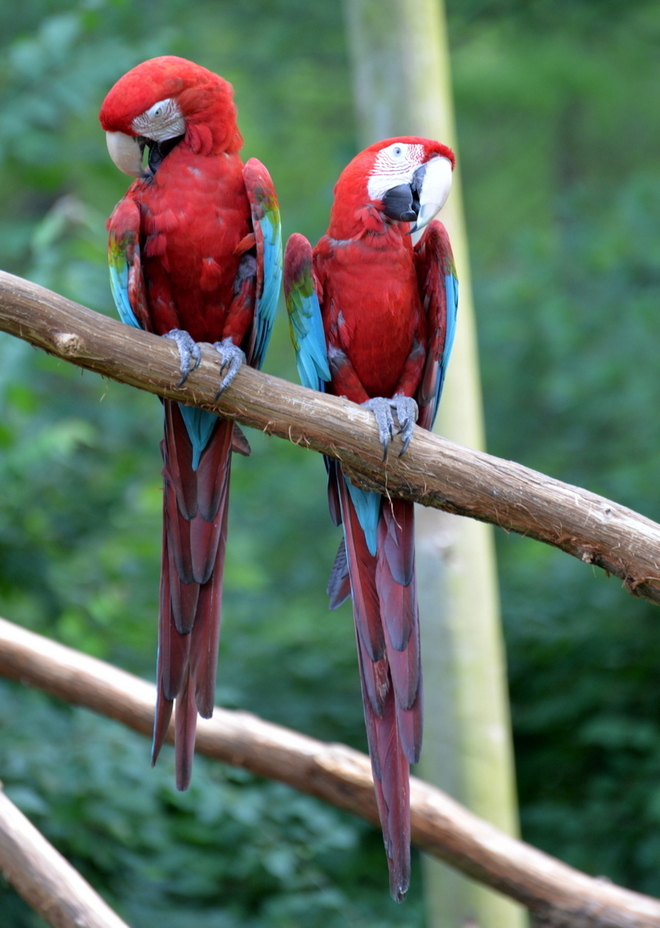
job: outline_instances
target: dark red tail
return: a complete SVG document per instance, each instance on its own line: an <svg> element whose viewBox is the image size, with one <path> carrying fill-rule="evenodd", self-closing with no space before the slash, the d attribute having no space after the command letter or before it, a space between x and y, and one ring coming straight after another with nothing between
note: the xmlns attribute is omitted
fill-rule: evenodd
<svg viewBox="0 0 660 928"><path fill-rule="evenodd" d="M417 762L421 748L422 724L421 674L418 612L414 568L414 506L406 501L382 499L378 527L378 544L375 556L370 552L343 475L339 471L336 485L341 502L358 651L365 719L377 801L388 861L391 894L399 902L408 890L410 874L410 833L409 764Z"/></svg>
<svg viewBox="0 0 660 928"><path fill-rule="evenodd" d="M157 680L158 691L151 763L155 763L167 732L175 699L175 752L177 789L187 789L191 778L197 714L207 718L213 714L227 525L228 499L233 423L219 418L210 439L201 456L197 470L192 469L192 447L178 404L165 400L165 436L161 446L164 463L164 505Z"/></svg>

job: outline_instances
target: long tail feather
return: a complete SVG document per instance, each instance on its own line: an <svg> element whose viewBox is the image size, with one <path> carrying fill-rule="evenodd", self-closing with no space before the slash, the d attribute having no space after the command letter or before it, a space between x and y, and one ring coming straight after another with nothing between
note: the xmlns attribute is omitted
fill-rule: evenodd
<svg viewBox="0 0 660 928"><path fill-rule="evenodd" d="M357 633L372 661L378 661L384 654L385 644L376 579L377 558L369 550L344 478L340 472L339 479L339 488L352 594L354 618Z"/></svg>
<svg viewBox="0 0 660 928"><path fill-rule="evenodd" d="M164 460L164 517L157 675L158 693L152 752L152 764L156 759L167 733L174 702L176 783L179 789L186 789L191 778L197 714L210 718L213 711L227 527L228 497L233 425L227 420L219 419L195 471L192 466L192 447L177 403L165 401L165 436L161 446Z"/></svg>
<svg viewBox="0 0 660 928"><path fill-rule="evenodd" d="M404 752L410 763L417 763L421 750L422 724L421 675L421 661L419 631L419 620L414 559L414 504L397 499L383 501L379 526L379 553L376 579L386 640L386 646L396 698L397 724Z"/></svg>
<svg viewBox="0 0 660 928"><path fill-rule="evenodd" d="M345 538L345 552L340 547L329 586L332 606L336 606L345 587L345 572L349 574L357 642L365 718L377 800L388 861L391 894L400 901L407 891L410 873L409 764L417 761L421 749L422 723L421 676L418 611L414 567L414 509L411 503L383 499L380 508L377 552L371 554L347 485L339 468L333 493L340 499Z"/></svg>
<svg viewBox="0 0 660 928"><path fill-rule="evenodd" d="M186 676L183 688L176 700L175 717L175 759L176 787L180 790L186 790L190 784L193 762L197 714L197 710L194 697L194 688L189 671Z"/></svg>
<svg viewBox="0 0 660 928"><path fill-rule="evenodd" d="M326 591L330 599L329 608L332 610L339 608L351 595L345 539L342 537L329 579Z"/></svg>
<svg viewBox="0 0 660 928"><path fill-rule="evenodd" d="M395 700L391 686L386 688L380 712L374 711L372 700L366 695L370 689L383 689L383 679L389 672L385 658L378 662L372 663L358 639L358 651L363 691L364 713L374 780L375 792L388 863L391 896L397 901L401 901L407 891L410 878L410 827L409 766L399 738Z"/></svg>
<svg viewBox="0 0 660 928"><path fill-rule="evenodd" d="M213 714L220 631L221 602L223 583L228 507L225 503L222 509L222 524L215 565L210 580L201 588L198 612L198 622L194 626L191 638L190 662L192 675L195 681L195 700L199 714L205 718L210 718Z"/></svg>

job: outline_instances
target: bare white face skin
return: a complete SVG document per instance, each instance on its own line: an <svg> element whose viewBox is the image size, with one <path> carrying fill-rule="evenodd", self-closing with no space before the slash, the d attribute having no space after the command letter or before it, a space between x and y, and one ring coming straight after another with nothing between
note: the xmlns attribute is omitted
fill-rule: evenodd
<svg viewBox="0 0 660 928"><path fill-rule="evenodd" d="M448 158L436 155L424 163L425 153L424 145L402 142L395 142L378 152L368 182L368 194L371 200L382 200L387 191L399 185L412 184L415 172L424 164L425 169L419 194L420 206L419 216L415 225L416 230L423 228L437 215L446 201L451 187L452 177L452 165Z"/></svg>
<svg viewBox="0 0 660 928"><path fill-rule="evenodd" d="M368 193L371 200L380 200L388 190L400 184L407 184L411 182L414 172L422 163L424 159L424 149L422 145L405 143L394 143L378 152L368 183Z"/></svg>
<svg viewBox="0 0 660 928"><path fill-rule="evenodd" d="M146 111L133 120L132 127L136 134L161 142L185 134L186 127L185 122L177 103L173 98L166 98L156 103Z"/></svg>
<svg viewBox="0 0 660 928"><path fill-rule="evenodd" d="M175 100L170 97L156 103L133 120L132 127L137 136L160 142L186 134L185 120ZM106 132L106 139L108 150L111 158L120 171L134 177L142 177L145 173L142 162L143 148L138 138L121 132Z"/></svg>

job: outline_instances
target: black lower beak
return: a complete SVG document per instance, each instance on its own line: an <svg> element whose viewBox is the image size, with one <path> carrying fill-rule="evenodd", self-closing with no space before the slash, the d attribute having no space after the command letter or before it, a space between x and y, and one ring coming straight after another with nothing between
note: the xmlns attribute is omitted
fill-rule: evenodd
<svg viewBox="0 0 660 928"><path fill-rule="evenodd" d="M158 142L150 139L144 139L141 143L147 145L149 151L148 156L148 165L153 175L156 172L163 160L169 153L183 138L183 136L178 136Z"/></svg>
<svg viewBox="0 0 660 928"><path fill-rule="evenodd" d="M389 218L397 221L408 222L414 222L417 218L419 210L419 201L417 193L407 184L402 184L388 190L382 198L384 206L384 213Z"/></svg>

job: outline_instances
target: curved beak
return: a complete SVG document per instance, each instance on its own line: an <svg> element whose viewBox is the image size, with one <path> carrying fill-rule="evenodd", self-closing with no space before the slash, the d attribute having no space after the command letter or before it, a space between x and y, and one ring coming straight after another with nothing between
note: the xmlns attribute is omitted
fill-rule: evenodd
<svg viewBox="0 0 660 928"><path fill-rule="evenodd" d="M106 132L106 140L109 153L112 160L119 170L131 176L141 178L145 173L142 163L144 144L138 137L128 135L121 132Z"/></svg>
<svg viewBox="0 0 660 928"><path fill-rule="evenodd" d="M425 227L438 213L445 204L451 187L452 177L452 164L448 159L442 156L435 156L418 168L414 173L411 188L419 203L419 208L416 221L410 229L410 233L419 231Z"/></svg>

